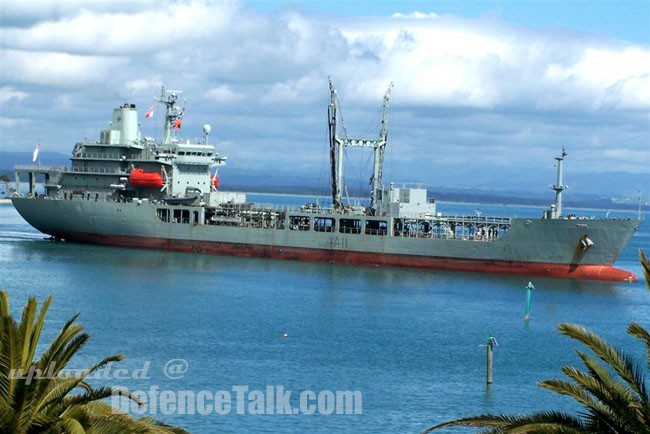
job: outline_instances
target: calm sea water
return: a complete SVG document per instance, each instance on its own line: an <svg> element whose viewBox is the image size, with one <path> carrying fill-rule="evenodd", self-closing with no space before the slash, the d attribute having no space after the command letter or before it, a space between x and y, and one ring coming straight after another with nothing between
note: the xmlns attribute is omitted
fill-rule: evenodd
<svg viewBox="0 0 650 434"><path fill-rule="evenodd" d="M624 333L631 320L650 326L650 296L643 281L625 284L450 272L371 268L135 250L50 242L23 221L10 205L0 205L0 287L9 291L13 311L18 313L29 295L54 296L43 340L47 342L75 312L93 337L70 367L83 368L106 356L119 353L127 357L113 368L148 369L137 379L114 379L108 382L136 390L148 390L154 384L162 390L230 391L235 398L233 387L246 386L251 390L264 390L270 385L292 391L290 405L297 408L301 391L358 390L362 395L362 415L279 415L236 414L235 400L230 414L156 414L155 418L184 427L194 433L235 432L417 432L446 420L486 412L516 413L546 409L573 410L573 403L535 386L539 380L561 377L560 366L578 362L573 341L558 335L556 325L562 321L584 324L643 360L642 347ZM616 266L643 275L638 260L639 247L650 253L650 226L645 221L619 259ZM441 210L466 214L480 207L484 214L538 216L538 208L439 204ZM500 342L494 354L494 385L485 385L485 343L491 334ZM168 362L179 358L187 362L187 371L170 380L164 370ZM524 325L525 287L530 279L534 284L530 324ZM256 197L256 202L306 202L305 198ZM607 211L583 210L575 212L602 218ZM635 217L618 210L609 217Z"/></svg>

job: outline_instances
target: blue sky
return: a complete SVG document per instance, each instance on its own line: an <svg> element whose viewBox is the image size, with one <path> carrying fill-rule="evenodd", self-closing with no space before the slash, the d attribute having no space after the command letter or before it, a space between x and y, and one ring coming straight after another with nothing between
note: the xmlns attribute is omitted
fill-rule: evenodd
<svg viewBox="0 0 650 434"><path fill-rule="evenodd" d="M143 135L160 137L159 116L146 123L142 117L162 85L183 90L187 108L182 135L191 140L200 137L203 123L213 124L212 142L229 158L229 167L252 173L297 173L326 179L328 77L332 78L338 90L346 125L351 135L373 136L377 134L381 99L389 83L394 82L390 110L386 173L390 180L423 182L432 188L471 187L499 190L520 189L534 185L545 190L554 177L553 158L563 145L568 149L567 181L575 192L600 191L605 184L618 186L614 194L631 196L650 187L650 1L245 1L230 0L138 1L27 0L2 4L0 11L0 149L30 151L40 141L45 164L48 152L69 153L75 142L99 137L99 130L107 128L112 108L128 101L139 105ZM350 183L366 182L367 155L350 151Z"/></svg>
<svg viewBox="0 0 650 434"><path fill-rule="evenodd" d="M286 1L246 0L245 5L257 10L273 13L281 12L291 8L307 13L324 13L335 16L337 15L363 17L368 16L391 16L395 11L414 12L434 12L440 15L446 14L469 18L476 18L482 16L493 16L507 22L524 26L555 28L562 27L616 38L642 44L650 44L650 2L633 0L554 0L511 0L507 1L469 0L371 1L345 1L341 0L323 1Z"/></svg>

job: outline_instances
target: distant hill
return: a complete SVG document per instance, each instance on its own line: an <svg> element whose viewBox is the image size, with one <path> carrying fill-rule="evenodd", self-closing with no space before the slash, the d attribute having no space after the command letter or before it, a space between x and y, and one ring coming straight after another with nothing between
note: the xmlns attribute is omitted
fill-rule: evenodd
<svg viewBox="0 0 650 434"><path fill-rule="evenodd" d="M254 174L230 167L225 167L222 172L221 188L228 191L244 191L264 193L319 195L331 195L329 180L324 181L306 175L275 171L255 171ZM533 205L545 208L555 201L555 193L546 187L533 193L522 190L512 191L441 187L427 185L429 196L437 200L453 202L470 203L486 203L520 205ZM623 209L637 210L638 202L634 196L624 200L610 197L604 194L578 193L573 188L564 193L563 202L566 207L584 208ZM349 187L347 192L350 197L369 197L369 188ZM650 210L647 200L643 210Z"/></svg>
<svg viewBox="0 0 650 434"><path fill-rule="evenodd" d="M13 171L13 166L21 164L32 164L33 153L27 152L0 151L0 170L5 171ZM46 152L40 152L38 159L42 165L51 166L68 166L70 162L70 155L66 154Z"/></svg>

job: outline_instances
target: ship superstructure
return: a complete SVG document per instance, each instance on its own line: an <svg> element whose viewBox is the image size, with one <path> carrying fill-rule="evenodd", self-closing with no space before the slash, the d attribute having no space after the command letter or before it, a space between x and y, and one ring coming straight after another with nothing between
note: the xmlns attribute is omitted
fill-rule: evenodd
<svg viewBox="0 0 650 434"><path fill-rule="evenodd" d="M538 220L477 215L465 216L447 216L438 212L426 189L382 181L382 167L387 138L387 118L391 84L384 97L380 131L377 139L351 139L339 126L337 92L330 80L329 126L332 199L331 209L309 204L297 209L258 206L247 201L244 193L224 192L219 189L219 169L226 161L208 141L210 126L205 124L203 143L177 140L174 133L185 111L178 107L178 91L162 91L157 101L166 108L163 140L158 143L140 135L136 107L128 103L114 110L110 129L101 132L99 140L75 144L70 169L17 166L16 177L27 172L31 187L26 197L13 197L15 208L33 226L53 239L130 247L353 264L522 274L572 278L629 281L637 279L633 274L612 265L640 223L634 220L582 219L562 216L562 162L567 153L563 150L557 159L556 203ZM374 158L369 207L349 206L342 203L344 147L372 148ZM45 195L36 195L34 185L37 174L45 175Z"/></svg>

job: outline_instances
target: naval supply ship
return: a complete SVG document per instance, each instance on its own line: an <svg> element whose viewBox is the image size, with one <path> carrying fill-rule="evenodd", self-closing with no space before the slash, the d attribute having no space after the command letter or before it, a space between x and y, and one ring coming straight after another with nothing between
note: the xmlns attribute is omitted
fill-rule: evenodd
<svg viewBox="0 0 650 434"><path fill-rule="evenodd" d="M297 208L263 206L248 202L244 193L224 191L219 188L219 170L227 161L209 142L210 125L204 125L202 138L195 144L177 137L185 111L179 104L179 91L162 91L155 101L165 107L164 133L161 141L141 136L136 105L127 103L114 109L109 129L101 131L98 139L77 143L72 152L70 167L15 166L17 187L21 176L29 178L29 192L23 195L20 191L11 199L15 208L28 223L54 240L136 248L385 267L404 267L617 281L635 281L635 274L614 267L615 261L640 224L640 220L583 218L562 215L562 165L566 154L563 147L557 158L557 181L551 187L555 192L555 203L538 218L514 218L478 215L446 215L438 211L435 202L422 187L382 183L382 169L387 137L387 116L392 82L384 96L379 136L373 139L351 139L340 125L337 92L330 80L328 115L332 207L310 204ZM344 203L344 150L347 146L367 148L374 153L369 206L353 206ZM35 189L37 177L44 179L44 193L39 195Z"/></svg>

